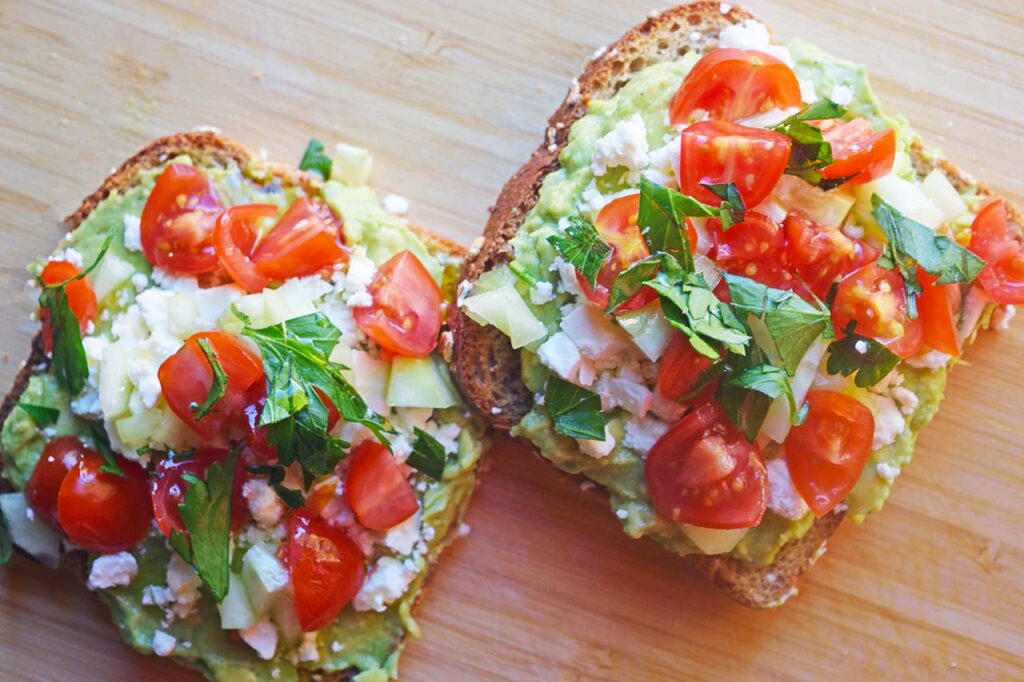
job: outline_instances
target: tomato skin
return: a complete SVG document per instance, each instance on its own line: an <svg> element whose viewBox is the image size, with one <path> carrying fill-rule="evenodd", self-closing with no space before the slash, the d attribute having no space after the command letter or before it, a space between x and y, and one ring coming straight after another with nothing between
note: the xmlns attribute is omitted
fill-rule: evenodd
<svg viewBox="0 0 1024 682"><path fill-rule="evenodd" d="M364 333L383 348L395 354L407 357L426 357L436 348L441 326L441 311L442 295L439 286L417 257L411 251L403 250L392 257L381 266L367 289L373 300L372 305L352 308L354 319Z"/></svg>
<svg viewBox="0 0 1024 682"><path fill-rule="evenodd" d="M1002 304L1024 304L1024 247L1011 236L1008 229L1006 208L1002 200L996 199L987 204L979 213L972 224L969 249L987 261L977 280L990 299Z"/></svg>
<svg viewBox="0 0 1024 682"><path fill-rule="evenodd" d="M273 280L280 280L317 274L347 260L348 255L343 242L342 221L323 203L302 198L295 201L282 216L275 227L260 242L251 256L260 275Z"/></svg>
<svg viewBox="0 0 1024 682"><path fill-rule="evenodd" d="M372 530L385 531L410 518L418 510L418 503L414 492L399 464L385 447L376 441L365 440L354 448L349 456L350 462L345 481L345 491L346 499L361 524Z"/></svg>
<svg viewBox="0 0 1024 682"><path fill-rule="evenodd" d="M140 218L140 236L144 254L151 263L174 273L195 275L214 271L219 266L213 243L214 226L223 206L212 184L201 170L191 165L173 163L168 165L158 178L147 200Z"/></svg>
<svg viewBox="0 0 1024 682"><path fill-rule="evenodd" d="M269 281L258 269L252 259L252 255L258 234L257 229L259 220L270 218L276 215L277 207L271 204L246 204L232 207L221 213L216 222L214 233L214 245L218 258L229 275L235 282L249 293L259 293L266 287Z"/></svg>
<svg viewBox="0 0 1024 682"><path fill-rule="evenodd" d="M924 323L921 314L911 320L907 313L904 284L899 274L871 262L855 271L840 282L832 310L834 328L838 337L844 336L846 327L851 320L856 320L855 333L877 339L902 358L910 357L920 351L924 344Z"/></svg>
<svg viewBox="0 0 1024 682"><path fill-rule="evenodd" d="M669 120L674 125L689 123L696 111L705 111L710 119L733 121L772 109L799 106L801 102L799 83L793 71L780 60L762 52L732 48L719 48L707 54L691 70L673 97L669 107Z"/></svg>
<svg viewBox="0 0 1024 682"><path fill-rule="evenodd" d="M960 308L961 296L959 284L935 284L936 277L918 268L918 278L922 285L922 293L917 300L919 313L924 322L924 344L929 347L952 356L959 356L962 352L961 341L957 332L956 313Z"/></svg>
<svg viewBox="0 0 1024 682"><path fill-rule="evenodd" d="M72 467L61 485L58 496L58 519L61 527L71 542L97 553L112 553L127 550L139 543L148 531L152 518L147 475L138 463L120 458L118 462L126 477L99 471L105 461L99 454L91 453L85 455Z"/></svg>
<svg viewBox="0 0 1024 682"><path fill-rule="evenodd" d="M784 444L787 465L795 487L813 512L820 517L832 510L852 489L857 482L871 452L874 430L874 418L871 412L863 403L843 393L821 390L811 390L807 395L808 412L804 423L793 427Z"/></svg>
<svg viewBox="0 0 1024 682"><path fill-rule="evenodd" d="M95 319L98 309L97 297L87 276L65 285L65 291L70 309L79 322L80 332L84 334L90 321ZM67 261L50 261L44 267L40 275L42 282L49 285L61 283L82 273L78 267ZM47 352L52 351L52 331L50 323L50 311L44 308L40 310L44 347Z"/></svg>
<svg viewBox="0 0 1024 682"><path fill-rule="evenodd" d="M789 260L796 272L811 291L820 299L824 300L833 284L864 265L877 259L880 254L879 250L861 240L849 237L836 227L822 227L801 211L794 211L787 216L784 225L789 247Z"/></svg>
<svg viewBox="0 0 1024 682"><path fill-rule="evenodd" d="M894 162L896 147L896 138L895 131L891 129L875 131L868 120L863 118L857 118L847 122L834 119L819 122L818 126L822 129L824 140L830 143L834 162L821 170L822 177L831 180L852 176L852 178L841 185L845 187L851 187L865 183L891 173Z"/></svg>
<svg viewBox="0 0 1024 682"><path fill-rule="evenodd" d="M702 373L712 366L713 360L695 350L685 335L676 333L660 360L656 385L658 394L669 400L678 400L693 390Z"/></svg>
<svg viewBox="0 0 1024 682"><path fill-rule="evenodd" d="M163 362L157 372L163 394L171 410L188 426L206 440L213 440L235 425L242 426L250 391L263 377L262 359L240 340L224 332L212 331L193 334L178 351ZM198 339L207 339L227 377L227 386L224 394L204 417L197 421L191 409L192 405L201 405L206 399L213 381L213 370L198 344Z"/></svg>
<svg viewBox="0 0 1024 682"><path fill-rule="evenodd" d="M747 127L732 123L714 120L696 123L683 130L681 136L680 184L682 193L717 207L722 201L701 184L735 183L746 207L754 207L767 197L784 173L792 144L791 138L775 131Z"/></svg>
<svg viewBox="0 0 1024 682"><path fill-rule="evenodd" d="M354 541L342 530L334 527L303 510L299 510L291 515L288 525L288 536L283 559L288 569L295 596L296 613L303 632L314 632L330 624L358 592L366 577L365 557Z"/></svg>
<svg viewBox="0 0 1024 682"><path fill-rule="evenodd" d="M685 523L708 528L728 529L754 527L760 522L768 503L768 478L761 454L755 445L748 443L740 432L730 423L717 403L709 402L700 405L669 428L648 453L644 469L644 477L653 503L659 513L677 523Z"/></svg>
<svg viewBox="0 0 1024 682"><path fill-rule="evenodd" d="M77 437L68 435L55 438L46 444L25 488L26 501L35 514L53 528L60 530L57 507L60 488L69 471L85 456L96 454L92 449L86 448Z"/></svg>

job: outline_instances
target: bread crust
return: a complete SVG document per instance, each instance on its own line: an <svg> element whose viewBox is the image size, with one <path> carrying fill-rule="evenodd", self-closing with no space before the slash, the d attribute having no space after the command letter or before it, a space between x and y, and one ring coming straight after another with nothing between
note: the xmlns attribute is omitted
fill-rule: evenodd
<svg viewBox="0 0 1024 682"><path fill-rule="evenodd" d="M265 172L279 179L284 185L301 187L310 194L318 194L323 182L319 177L283 164L265 162L241 144L212 131L190 131L157 138L142 148L104 179L99 188L84 199L75 211L63 220L67 230L75 230L100 203L114 192L125 192L133 186L140 171L160 165L177 156L186 155L202 167L236 165L241 168L252 167L258 172ZM16 376L12 389L6 394L0 407L0 424L4 423L17 403L35 370L48 364L48 359L44 351L41 334L37 334L32 343L30 355ZM466 256L466 249L458 243L416 225L409 226L431 251L459 257ZM81 551L62 551L61 567L76 575L84 584L87 579L87 552ZM351 679L359 671L349 670L329 673L301 670L299 679L331 681ZM438 557L457 535L465 507L464 503L438 547ZM439 561L434 561L428 570L416 599L413 609L419 604L433 576ZM5 479L0 478L0 492L8 492L13 488Z"/></svg>
<svg viewBox="0 0 1024 682"><path fill-rule="evenodd" d="M567 143L570 126L585 114L589 100L610 98L636 71L656 61L675 59L692 50L706 50L717 45L719 32L728 26L756 16L736 5L723 14L721 3L702 0L656 13L591 58L548 123L544 140L505 185L488 220L481 249L464 262L463 279L472 283L483 273L512 260L511 242L526 215L535 206L543 179L559 167L558 156ZM522 382L519 353L511 348L507 337L493 327L481 327L460 311L453 319L455 347L455 377L465 397L494 427L506 430L516 425L532 409L533 397ZM684 558L742 604L757 608L777 607L796 593L795 581L824 552L827 541L842 520L843 513L833 513L817 520L804 537L786 544L772 563L761 568L728 556L691 555ZM941 167L958 189L971 186L987 197L995 193L916 141L911 151L916 170L922 177L936 167ZM1024 234L1024 218L1006 201L1014 234Z"/></svg>

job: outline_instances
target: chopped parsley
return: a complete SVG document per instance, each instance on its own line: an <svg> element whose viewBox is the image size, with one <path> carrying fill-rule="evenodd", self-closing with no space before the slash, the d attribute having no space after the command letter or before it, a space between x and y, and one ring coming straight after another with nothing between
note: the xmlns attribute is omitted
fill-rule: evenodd
<svg viewBox="0 0 1024 682"><path fill-rule="evenodd" d="M437 481L442 479L447 459L447 454L444 447L438 440L422 429L414 427L414 440L412 446L412 450L405 463Z"/></svg>
<svg viewBox="0 0 1024 682"><path fill-rule="evenodd" d="M718 214L718 209L646 179L642 178L640 184L640 195L637 222L642 236L652 254L663 252L673 257L684 272L691 272L693 268L692 250L685 227L685 217L712 217Z"/></svg>
<svg viewBox="0 0 1024 682"><path fill-rule="evenodd" d="M299 170L309 171L313 171L321 176L322 179L326 180L330 178L332 166L332 161L330 157L324 153L324 144L317 139L313 138L309 142L305 150L299 165Z"/></svg>
<svg viewBox="0 0 1024 682"><path fill-rule="evenodd" d="M853 331L857 321L851 320L842 338L832 342L828 349L829 356L826 367L828 373L849 376L855 373L854 381L857 386L864 388L874 386L892 371L900 360L899 356L875 339L857 334Z"/></svg>
<svg viewBox="0 0 1024 682"><path fill-rule="evenodd" d="M7 564L13 556L13 545L2 509L0 509L0 566Z"/></svg>
<svg viewBox="0 0 1024 682"><path fill-rule="evenodd" d="M718 212L722 230L726 232L733 224L744 221L746 209L745 205L737 187L734 183L720 184L702 183L702 186L719 198L721 202Z"/></svg>
<svg viewBox="0 0 1024 682"><path fill-rule="evenodd" d="M846 112L845 108L826 98L816 102L771 128L791 138L793 142L785 173L799 177L813 185L825 190L833 189L850 180L853 176L831 179L825 179L820 171L833 162L831 144L824 139L821 129L808 121L841 118Z"/></svg>
<svg viewBox="0 0 1024 682"><path fill-rule="evenodd" d="M544 403L552 417L556 431L570 437L603 441L605 437L605 420L599 396L593 392L553 376L548 379L545 390Z"/></svg>
<svg viewBox="0 0 1024 682"><path fill-rule="evenodd" d="M549 237L548 241L568 263L572 264L587 281L591 288L595 287L598 274L611 253L611 247L603 241L593 225L580 217L574 216L569 218L565 230L565 236L553 235Z"/></svg>
<svg viewBox="0 0 1024 682"><path fill-rule="evenodd" d="M205 416L225 393L227 386L227 376L218 359L215 351L208 339L204 338L198 338L197 343L210 366L212 371L212 380L210 389L207 397L202 405L192 405L191 409L197 422Z"/></svg>
<svg viewBox="0 0 1024 682"><path fill-rule="evenodd" d="M18 402L17 406L29 415L38 427L42 428L56 424L60 415L59 409L51 407Z"/></svg>
<svg viewBox="0 0 1024 682"><path fill-rule="evenodd" d="M94 421L88 422L88 429L95 448L101 455L104 459L104 463L100 468L101 472L113 474L123 478L126 475L121 468L116 456L111 446L108 435L102 422Z"/></svg>

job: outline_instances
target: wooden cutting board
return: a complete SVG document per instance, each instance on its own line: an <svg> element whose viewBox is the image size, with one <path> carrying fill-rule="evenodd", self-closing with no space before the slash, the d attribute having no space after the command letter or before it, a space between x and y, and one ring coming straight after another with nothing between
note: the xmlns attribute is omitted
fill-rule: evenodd
<svg viewBox="0 0 1024 682"><path fill-rule="evenodd" d="M795 599L781 611L757 612L737 606L652 543L631 541L620 532L604 500L548 468L523 447L501 440L490 456L487 475L467 519L473 531L452 548L418 614L425 636L407 647L401 670L411 680L498 678L534 679L807 678L1024 678L1024 541L1020 532L1024 494L1024 322L1003 333L984 335L951 380L944 409L920 438L917 459L900 481L885 511L861 526L845 523ZM411 219L468 243L479 233L500 186L530 153L572 78L595 49L615 38L651 10L650 2L474 2L136 2L115 8L103 2L0 1L0 306L0 385L9 386L30 339L32 296L23 290L25 262L50 251L62 232L58 223L113 167L153 136L208 124L278 160L296 163L309 137L353 142L375 150L377 186L412 199ZM870 67L876 88L890 110L905 113L927 140L942 146L953 160L1017 202L1024 200L1024 7L1019 0L751 2L750 6L783 38L801 36ZM18 557L0 576L0 679L194 679L167 661L139 656L121 642L103 607L77 582Z"/></svg>

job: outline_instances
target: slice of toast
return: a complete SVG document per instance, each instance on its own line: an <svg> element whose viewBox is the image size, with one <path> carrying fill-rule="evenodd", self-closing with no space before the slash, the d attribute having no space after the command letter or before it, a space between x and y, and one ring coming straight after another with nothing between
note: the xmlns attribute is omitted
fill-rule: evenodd
<svg viewBox="0 0 1024 682"><path fill-rule="evenodd" d="M97 190L84 199L78 208L64 220L66 229L75 230L105 198L116 192L124 192L135 186L140 171L161 166L174 157L187 156L197 165L205 168L231 166L248 169L256 176L274 176L285 187L301 187L307 195L316 196L323 182L320 178L286 165L266 162L243 146L217 133L204 131L180 133L157 139L145 146L110 174ZM413 597L413 609L420 600L442 552L457 536L463 514L468 504L470 494L457 495L454 517L444 537L438 539L428 554L428 567L416 579L409 589ZM14 384L0 407L0 425L5 422L27 386L31 376L49 362L43 348L41 333L33 341L30 355L15 378ZM459 244L414 225L409 226L431 252L462 259L467 251ZM78 575L84 583L88 572L88 561L85 551L63 551L61 558L61 566ZM300 671L301 679L334 680L352 679L359 671L352 668L339 671ZM0 477L0 492L8 492L14 489L6 479ZM393 644L396 652L402 647L407 632L403 630L402 636ZM470 472L471 479L470 492L477 481L475 472Z"/></svg>
<svg viewBox="0 0 1024 682"><path fill-rule="evenodd" d="M497 200L485 229L483 246L464 263L463 278L471 283L484 273L513 260L510 242L538 199L539 188L547 175L559 168L559 155L568 142L570 127L586 113L590 99L608 99L627 83L633 73L649 65L676 59L694 50L700 53L717 46L721 30L755 16L738 6L701 0L654 14L610 45L598 51L571 86L567 96L549 120L543 140L525 164L507 182ZM462 312L453 319L456 377L465 397L497 428L511 429L531 410L534 398L521 380L520 354L510 346L508 337L493 326L481 327ZM836 511L816 520L806 535L783 546L771 565L760 567L723 555L688 555L687 560L744 605L761 608L777 606L796 593L795 581L824 551L826 542L841 521L844 513ZM982 195L994 195L989 189L955 167L935 152L915 141L910 153L919 178L940 166L958 191L970 186ZM1012 231L1020 238L1024 217L1007 202Z"/></svg>

